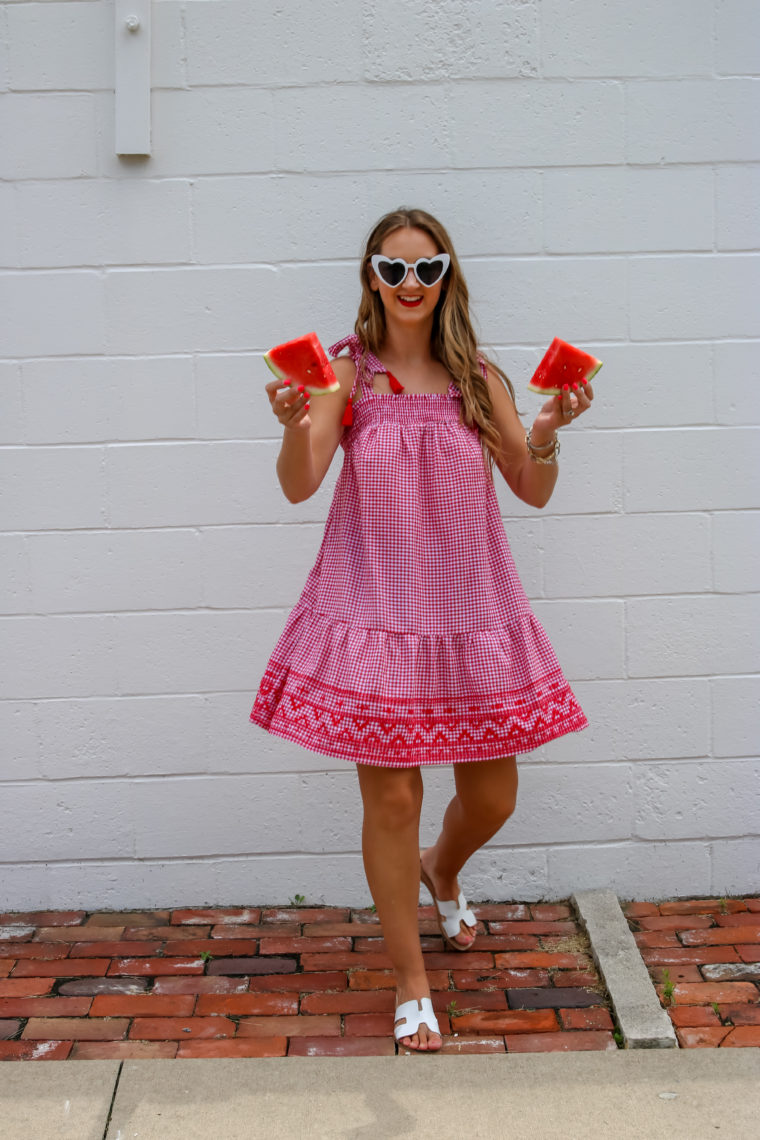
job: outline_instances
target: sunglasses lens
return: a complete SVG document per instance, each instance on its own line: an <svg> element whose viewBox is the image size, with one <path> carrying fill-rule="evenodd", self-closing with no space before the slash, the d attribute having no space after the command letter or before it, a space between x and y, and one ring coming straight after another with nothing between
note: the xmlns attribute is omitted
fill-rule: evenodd
<svg viewBox="0 0 760 1140"><path fill-rule="evenodd" d="M380 275L384 282L391 287L395 288L405 279L406 273L406 268L405 263L399 260L393 261L384 260L379 262L377 267Z"/></svg>
<svg viewBox="0 0 760 1140"><path fill-rule="evenodd" d="M417 264L415 268L415 275L423 286L429 287L435 284L442 277L444 270L443 260L439 258L434 258L430 260L421 259Z"/></svg>

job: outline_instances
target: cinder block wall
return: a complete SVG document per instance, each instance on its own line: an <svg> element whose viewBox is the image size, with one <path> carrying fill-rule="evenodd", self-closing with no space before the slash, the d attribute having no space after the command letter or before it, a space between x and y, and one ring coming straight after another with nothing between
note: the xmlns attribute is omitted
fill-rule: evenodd
<svg viewBox="0 0 760 1140"><path fill-rule="evenodd" d="M281 902L298 893L330 903L368 902L359 852L360 810L354 767L287 746L248 724L254 688L317 550L338 464L314 501L288 506L273 475L279 430L267 407L261 351L313 327L327 344L352 329L358 297L355 262L370 224L397 204L423 204L446 222L465 264L482 339L512 374L526 419L537 406L524 384L554 334L588 347L605 360L593 413L564 433L559 490L542 513L499 491L508 532L525 585L591 720L591 729L522 759L518 812L464 875L475 897L537 899L608 884L624 897L757 890L759 857L758 354L760 134L757 130L760 10L754 0L525 0L292 3L154 0L151 158L114 155L113 5L103 0L0 3L0 463L3 470L0 905L5 909ZM450 793L451 769L426 778L425 838Z"/></svg>

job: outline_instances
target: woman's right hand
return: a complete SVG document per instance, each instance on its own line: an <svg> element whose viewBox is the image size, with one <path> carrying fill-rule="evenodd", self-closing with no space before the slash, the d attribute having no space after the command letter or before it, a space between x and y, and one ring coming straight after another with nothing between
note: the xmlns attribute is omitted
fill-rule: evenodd
<svg viewBox="0 0 760 1140"><path fill-rule="evenodd" d="M308 431L312 425L309 415L309 395L305 390L303 385L296 385L289 380L283 381L276 379L266 384L266 389L273 412L286 431Z"/></svg>

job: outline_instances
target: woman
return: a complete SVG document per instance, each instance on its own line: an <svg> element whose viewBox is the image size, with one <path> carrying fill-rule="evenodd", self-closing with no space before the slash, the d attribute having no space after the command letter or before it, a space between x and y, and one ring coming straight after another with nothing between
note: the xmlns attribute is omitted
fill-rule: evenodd
<svg viewBox="0 0 760 1140"><path fill-rule="evenodd" d="M437 1051L443 1043L430 1000L417 923L420 880L433 893L443 937L453 949L466 952L475 939L476 920L460 892L458 876L467 859L495 834L514 810L517 790L516 755L588 724L520 585L500 517L492 476L494 465L519 499L539 508L548 503L557 479L558 429L587 410L594 396L590 385L573 386L543 405L527 436L518 417L511 385L502 371L477 351L464 278L446 229L426 211L399 209L379 220L368 239L361 264L362 297L354 334L332 346L333 366L341 390L313 401L289 381L267 384L272 409L285 430L276 472L288 501L301 502L318 490L340 443L346 451L319 556L266 669L250 719L270 731L318 752L356 762L364 811L363 860L397 982L396 1040L413 1050ZM421 765L453 763L455 788L436 845L420 853Z"/></svg>

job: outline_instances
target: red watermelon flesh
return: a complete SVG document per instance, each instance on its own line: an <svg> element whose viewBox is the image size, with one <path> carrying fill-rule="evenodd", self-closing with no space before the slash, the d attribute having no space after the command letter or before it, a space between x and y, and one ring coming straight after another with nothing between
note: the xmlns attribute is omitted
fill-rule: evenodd
<svg viewBox="0 0 760 1140"><path fill-rule="evenodd" d="M264 360L273 373L281 380L288 379L303 385L310 395L318 395L339 390L339 383L316 333L313 332L274 347L264 354Z"/></svg>
<svg viewBox="0 0 760 1140"><path fill-rule="evenodd" d="M554 338L534 374L527 388L545 395L559 395L566 384L572 386L573 382L590 381L602 366L602 361L558 338Z"/></svg>

